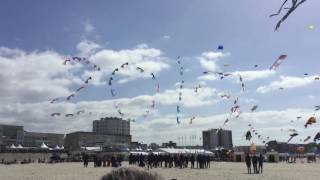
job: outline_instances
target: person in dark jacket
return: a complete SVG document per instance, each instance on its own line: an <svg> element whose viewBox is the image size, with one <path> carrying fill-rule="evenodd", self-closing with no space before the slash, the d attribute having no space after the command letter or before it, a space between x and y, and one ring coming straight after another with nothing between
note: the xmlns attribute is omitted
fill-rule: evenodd
<svg viewBox="0 0 320 180"><path fill-rule="evenodd" d="M251 159L248 153L245 158L246 166L247 166L248 174L251 174Z"/></svg>
<svg viewBox="0 0 320 180"><path fill-rule="evenodd" d="M259 170L262 175L263 171L263 167L264 157L261 153L258 160L259 166L258 172Z"/></svg>
<svg viewBox="0 0 320 180"><path fill-rule="evenodd" d="M255 154L252 158L252 162L254 171L254 173L259 173L257 167L258 162L258 158Z"/></svg>

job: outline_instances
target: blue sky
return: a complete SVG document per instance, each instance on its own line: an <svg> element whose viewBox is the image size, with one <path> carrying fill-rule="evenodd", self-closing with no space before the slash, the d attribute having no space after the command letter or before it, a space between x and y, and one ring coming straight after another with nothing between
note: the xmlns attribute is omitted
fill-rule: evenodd
<svg viewBox="0 0 320 180"><path fill-rule="evenodd" d="M234 141L235 145L251 143L240 138L248 129L247 123L253 123L261 135L285 142L289 136L288 128L296 128L301 135L294 141L313 135L319 130L319 125L313 125L307 129L302 128L306 119L314 113L313 106L319 102L318 90L320 83L313 80L319 73L318 53L320 24L318 7L320 2L314 1L306 2L291 15L278 31L274 33L274 28L279 17L269 18L269 15L277 11L281 3L277 0L253 1L212 0L194 1L171 0L155 1L45 1L7 1L1 1L0 12L1 27L0 32L0 64L7 70L0 73L1 88L0 123L23 124L28 130L43 131L49 130L64 133L76 130L91 130L91 121L102 116L118 116L112 103L119 103L126 116L136 119L137 123L132 123L132 132L134 140L148 142L177 141L179 136L200 135L202 130L221 127L229 112L234 98L239 95L242 114L229 122L225 128L233 130ZM115 83L116 98L110 97L109 88L106 84L112 69L127 60L135 66L144 66L148 72L155 70L161 91L155 94L155 82L149 77L129 70L117 76L117 81L127 79L125 83ZM60 102L55 105L42 106L51 98L65 96L79 86L85 77L95 73L93 82L71 102ZM102 67L103 72L96 73L80 65L74 64L66 67L61 64L66 56L87 56L91 61ZM208 64L216 67L213 69L242 75L246 86L245 92L241 92L237 76L220 80L211 75L211 80L201 78L203 71L212 69ZM177 102L178 92L175 84L181 80L176 60L176 56L181 56L186 71L183 77L185 87L183 102ZM47 112L71 113L81 109L97 112L94 116L85 115L67 119L63 117L51 118ZM274 73L267 70L280 54L287 54L288 58ZM142 117L152 99L157 99L156 107L146 119ZM176 125L176 106L182 103L182 124ZM233 96L228 100L221 99L218 93L228 93ZM300 122L290 123L298 114L304 117ZM256 112L250 114L250 108L256 104L260 106ZM193 92L194 86L202 85L198 93ZM192 125L187 124L192 116L196 117ZM219 45L223 45L225 49L221 51L216 50ZM315 30L308 30L308 25L313 25ZM258 139L254 139L254 143L261 143ZM223 67L224 63L232 66ZM280 85L286 89L279 90Z"/></svg>

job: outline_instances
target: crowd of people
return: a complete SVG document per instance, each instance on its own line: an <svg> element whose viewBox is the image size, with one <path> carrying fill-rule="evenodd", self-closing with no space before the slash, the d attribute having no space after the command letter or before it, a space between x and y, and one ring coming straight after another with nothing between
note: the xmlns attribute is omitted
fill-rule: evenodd
<svg viewBox="0 0 320 180"><path fill-rule="evenodd" d="M263 167L264 157L261 153L259 157L255 155L254 155L251 157L248 153L245 158L246 166L247 166L248 174L251 174L251 164L252 164L254 172L254 174L264 173L263 172Z"/></svg>
<svg viewBox="0 0 320 180"><path fill-rule="evenodd" d="M121 155L117 155L107 156L106 155L101 157L102 156L93 155L92 159L94 164L94 167L121 167L122 165L123 157ZM90 156L89 155L84 153L82 156L83 164L85 168L87 168L90 160Z"/></svg>
<svg viewBox="0 0 320 180"><path fill-rule="evenodd" d="M172 167L179 168L188 168L190 161L190 168L198 168L202 169L206 168L210 168L210 164L211 158L209 155L197 154L186 155L182 154L174 154L176 155L168 154L150 154L146 155L140 154L130 154L129 157L129 165L136 165L140 167L157 168L157 167L174 168Z"/></svg>

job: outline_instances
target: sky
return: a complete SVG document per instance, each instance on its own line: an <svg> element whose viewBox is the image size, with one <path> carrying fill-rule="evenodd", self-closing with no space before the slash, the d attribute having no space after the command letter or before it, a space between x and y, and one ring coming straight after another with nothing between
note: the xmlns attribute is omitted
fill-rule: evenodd
<svg viewBox="0 0 320 180"><path fill-rule="evenodd" d="M304 129L304 125L308 118L314 115L318 118L319 114L314 110L314 106L319 105L319 82L314 79L318 77L320 36L319 1L308 1L302 5L283 23L278 31L273 31L280 15L269 19L269 15L277 11L281 4L279 0L248 0L244 1L222 0L210 0L196 1L172 0L152 1L148 0L130 1L115 0L105 1L97 0L43 1L39 0L29 1L3 0L0 4L0 84L0 123L7 124L23 125L27 131L66 133L77 131L92 131L92 120L110 116L136 120L130 124L133 140L145 143L175 141L180 145L192 145L201 144L201 134L203 130L222 127L233 131L233 145L248 145L252 142L261 145L261 141L256 137L247 142L243 136L249 129L248 123L264 138L268 137L272 140L285 141L289 140L290 129L296 129L300 135L291 141L298 144L308 136L313 137L319 130L319 124L314 124ZM286 60L274 71L268 69L281 54L287 55ZM230 109L237 96L241 112L239 116L230 115ZM64 64L64 60L75 56L84 57L90 61L90 65L75 61ZM216 74L203 75L203 71L223 72L233 74L221 80ZM87 85L68 102L65 98L83 85ZM111 87L107 84L112 71L118 68ZM245 91L241 90L239 75L244 79ZM101 71L95 71L92 67L92 63L101 67ZM179 75L180 67L179 59L184 70L183 76ZM124 68L119 68L125 61L130 64ZM53 98L59 98L59 102L49 103ZM257 111L251 112L253 105L258 105ZM92 77L88 84L83 83L88 77ZM140 67L144 69L143 74L135 68ZM116 92L114 98L110 92L111 88ZM151 73L155 74L157 80L152 80ZM51 113L62 113L52 118ZM178 88L183 79L183 89ZM64 114L75 114L65 118ZM230 121L223 126L227 117ZM178 114L180 124L175 120ZM179 105L181 113L176 113ZM314 26L313 30L308 29L310 25ZM224 50L217 49L221 44ZM229 99L221 96L230 95ZM179 102L179 91L182 97ZM120 115L117 110L121 111L124 115ZM85 112L78 115L79 110ZM153 100L156 107L152 108ZM303 117L297 120L297 116Z"/></svg>

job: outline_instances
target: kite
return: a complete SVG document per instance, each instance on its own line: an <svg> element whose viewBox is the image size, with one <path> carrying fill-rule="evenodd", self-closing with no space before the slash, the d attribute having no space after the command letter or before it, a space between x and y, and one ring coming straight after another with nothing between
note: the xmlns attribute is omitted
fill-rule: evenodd
<svg viewBox="0 0 320 180"><path fill-rule="evenodd" d="M49 102L52 104L60 99L58 98L54 98L56 99L53 99Z"/></svg>
<svg viewBox="0 0 320 180"><path fill-rule="evenodd" d="M193 116L190 120L189 124L193 124L192 123L195 118L195 116Z"/></svg>
<svg viewBox="0 0 320 180"><path fill-rule="evenodd" d="M66 114L65 117L73 117L75 115L71 114Z"/></svg>
<svg viewBox="0 0 320 180"><path fill-rule="evenodd" d="M113 88L112 90L111 88L110 92L112 96L112 97L116 96Z"/></svg>
<svg viewBox="0 0 320 180"><path fill-rule="evenodd" d="M308 73L304 73L305 76L308 76Z"/></svg>
<svg viewBox="0 0 320 180"><path fill-rule="evenodd" d="M270 68L270 70L276 70L287 57L287 55L280 55L279 57L273 64Z"/></svg>
<svg viewBox="0 0 320 180"><path fill-rule="evenodd" d="M295 129L288 129L289 132L297 133L297 130Z"/></svg>
<svg viewBox="0 0 320 180"><path fill-rule="evenodd" d="M86 84L90 83L89 82L89 80L92 80L92 77L88 77L85 81Z"/></svg>
<svg viewBox="0 0 320 180"><path fill-rule="evenodd" d="M111 86L112 84L113 77L111 77L110 76L108 85Z"/></svg>
<svg viewBox="0 0 320 180"><path fill-rule="evenodd" d="M229 121L228 117L224 122L223 126L227 124Z"/></svg>
<svg viewBox="0 0 320 180"><path fill-rule="evenodd" d="M157 87L157 91L159 94L160 90L160 86L158 82Z"/></svg>
<svg viewBox="0 0 320 180"><path fill-rule="evenodd" d="M244 87L246 85L244 85L242 76L239 74L239 79L241 83L242 90L244 91L245 90Z"/></svg>
<svg viewBox="0 0 320 180"><path fill-rule="evenodd" d="M221 94L220 96L221 98L225 98L229 99L231 96L227 94Z"/></svg>
<svg viewBox="0 0 320 180"><path fill-rule="evenodd" d="M140 71L141 73L145 72L143 71L145 70L140 67L135 68Z"/></svg>
<svg viewBox="0 0 320 180"><path fill-rule="evenodd" d="M124 114L120 111L122 110L118 109L118 113L122 116L124 116Z"/></svg>
<svg viewBox="0 0 320 180"><path fill-rule="evenodd" d="M284 90L284 88L283 87L279 87L280 90Z"/></svg>
<svg viewBox="0 0 320 180"><path fill-rule="evenodd" d="M72 57L72 60L78 60L80 62L82 59L79 57ZM85 59L85 58L84 57L84 59Z"/></svg>
<svg viewBox="0 0 320 180"><path fill-rule="evenodd" d="M246 135L246 140L250 141L252 137L251 132L249 131L247 131L245 137Z"/></svg>
<svg viewBox="0 0 320 180"><path fill-rule="evenodd" d="M218 50L223 50L224 48L224 46L223 45L219 45L218 48Z"/></svg>
<svg viewBox="0 0 320 180"><path fill-rule="evenodd" d="M74 97L74 94L69 95L66 99L69 100L73 97Z"/></svg>
<svg viewBox="0 0 320 180"><path fill-rule="evenodd" d="M66 59L63 64L66 65L67 65L67 62L70 62L70 59Z"/></svg>
<svg viewBox="0 0 320 180"><path fill-rule="evenodd" d="M123 67L128 66L129 63L127 62L123 64L122 63L121 68L125 68Z"/></svg>
<svg viewBox="0 0 320 180"><path fill-rule="evenodd" d="M275 28L275 30L276 32L281 25L281 23L285 21L290 15L292 13L303 3L307 0L292 0L292 4L290 8L285 8L288 9L287 13L279 20ZM288 0L284 0L284 1L281 6L277 13L273 14L272 14L268 17L271 17L276 16L280 14L284 6L287 4Z"/></svg>
<svg viewBox="0 0 320 180"><path fill-rule="evenodd" d="M308 125L313 125L311 124L316 123L316 118L314 117L310 117L304 126L305 126L306 129Z"/></svg>
<svg viewBox="0 0 320 180"><path fill-rule="evenodd" d="M94 70L100 71L102 69L100 67L94 64L93 69L94 67Z"/></svg>
<svg viewBox="0 0 320 180"><path fill-rule="evenodd" d="M152 104L151 107L154 108L155 108L155 100L152 100Z"/></svg>
<svg viewBox="0 0 320 180"><path fill-rule="evenodd" d="M81 110L77 112L77 115L81 115L79 114L86 112L83 110Z"/></svg>
<svg viewBox="0 0 320 180"><path fill-rule="evenodd" d="M117 68L113 70L112 75L115 75L116 72L120 70Z"/></svg>
<svg viewBox="0 0 320 180"><path fill-rule="evenodd" d="M319 132L315 135L314 140L315 143L317 140L320 140L320 132Z"/></svg>
<svg viewBox="0 0 320 180"><path fill-rule="evenodd" d="M62 114L60 113L52 113L51 115L52 117L59 116Z"/></svg>
<svg viewBox="0 0 320 180"><path fill-rule="evenodd" d="M305 142L311 139L311 136L307 136L304 140L304 142Z"/></svg>
<svg viewBox="0 0 320 180"><path fill-rule="evenodd" d="M177 106L176 109L177 109L177 113L180 113L180 106Z"/></svg>
<svg viewBox="0 0 320 180"><path fill-rule="evenodd" d="M152 79L155 80L156 78L154 74L155 73L151 73Z"/></svg>
<svg viewBox="0 0 320 180"><path fill-rule="evenodd" d="M259 67L257 66L259 65L254 65L255 68Z"/></svg>
<svg viewBox="0 0 320 180"><path fill-rule="evenodd" d="M300 116L295 117L297 118L297 120L301 119L303 117Z"/></svg>
<svg viewBox="0 0 320 180"><path fill-rule="evenodd" d="M180 75L183 75L183 69L185 68L181 67L180 68Z"/></svg>
<svg viewBox="0 0 320 180"><path fill-rule="evenodd" d="M319 111L320 110L320 106L313 106L315 107L315 111Z"/></svg>
<svg viewBox="0 0 320 180"><path fill-rule="evenodd" d="M80 87L75 91L78 92L86 87L82 86Z"/></svg>
<svg viewBox="0 0 320 180"><path fill-rule="evenodd" d="M289 143L295 136L300 135L298 133L294 133L290 135L290 137L287 142Z"/></svg>
<svg viewBox="0 0 320 180"><path fill-rule="evenodd" d="M258 105L254 105L251 109L251 112L255 111L258 107Z"/></svg>

